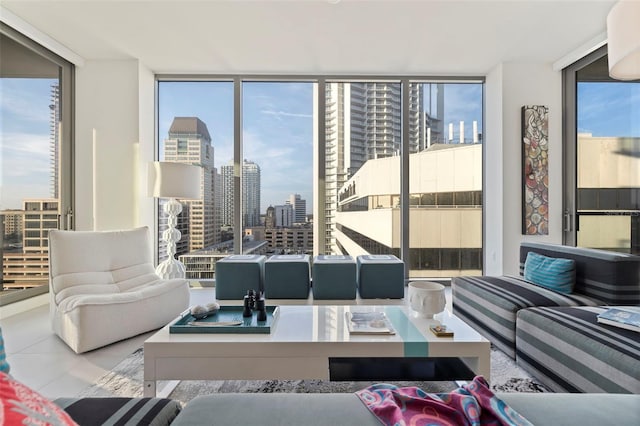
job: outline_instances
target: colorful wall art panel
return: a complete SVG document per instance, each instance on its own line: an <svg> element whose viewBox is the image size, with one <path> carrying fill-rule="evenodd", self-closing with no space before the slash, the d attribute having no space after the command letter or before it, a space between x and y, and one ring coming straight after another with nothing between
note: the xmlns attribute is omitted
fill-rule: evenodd
<svg viewBox="0 0 640 426"><path fill-rule="evenodd" d="M548 107L537 105L522 106L523 172L523 192L522 196L523 204L523 220L522 233L526 235L548 235L548 190L549 186L548 175Z"/></svg>

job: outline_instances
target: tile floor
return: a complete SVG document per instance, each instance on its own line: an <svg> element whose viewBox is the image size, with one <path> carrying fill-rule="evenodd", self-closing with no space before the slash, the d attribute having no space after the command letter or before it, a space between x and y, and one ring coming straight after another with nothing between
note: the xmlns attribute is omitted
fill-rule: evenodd
<svg viewBox="0 0 640 426"><path fill-rule="evenodd" d="M142 345L153 332L147 333L82 354L76 354L51 331L48 304L0 320L8 361L11 367L11 374L18 380L49 398L62 397L73 397L108 372L123 359ZM208 303L215 300L215 288L191 288L191 305ZM376 304L375 300L357 300L361 304ZM446 287L448 308L450 311L450 288ZM315 304L339 304L334 301L316 301ZM274 303L292 303L292 301L270 301ZM404 303L403 299L391 303Z"/></svg>

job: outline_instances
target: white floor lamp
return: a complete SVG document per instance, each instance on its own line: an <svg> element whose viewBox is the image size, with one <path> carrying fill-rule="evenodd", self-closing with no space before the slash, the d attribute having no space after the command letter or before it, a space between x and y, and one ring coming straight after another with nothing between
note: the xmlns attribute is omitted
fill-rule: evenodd
<svg viewBox="0 0 640 426"><path fill-rule="evenodd" d="M156 272L162 279L185 278L186 272L184 264L175 258L176 252L176 244L181 238L181 232L176 228L177 222L177 216L182 212L182 204L175 198L186 199L199 199L201 195L201 181L202 169L198 166L187 164L171 162L151 162L148 168L148 195L157 198L169 198L163 208L168 217L168 228L162 234L163 239L167 244L167 252L168 258L157 266Z"/></svg>

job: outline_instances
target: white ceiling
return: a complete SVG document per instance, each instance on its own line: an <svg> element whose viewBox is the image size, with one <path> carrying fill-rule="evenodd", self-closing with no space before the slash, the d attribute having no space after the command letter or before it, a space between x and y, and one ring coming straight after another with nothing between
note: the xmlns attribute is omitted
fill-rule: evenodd
<svg viewBox="0 0 640 426"><path fill-rule="evenodd" d="M512 0L494 1L472 0L341 0L301 0L279 1L210 0L190 1L160 0L150 1L103 0L65 1L2 0L3 7L87 60L137 58L155 73L185 73L326 74L483 75L502 62L552 63L606 32L606 16L615 0Z"/></svg>

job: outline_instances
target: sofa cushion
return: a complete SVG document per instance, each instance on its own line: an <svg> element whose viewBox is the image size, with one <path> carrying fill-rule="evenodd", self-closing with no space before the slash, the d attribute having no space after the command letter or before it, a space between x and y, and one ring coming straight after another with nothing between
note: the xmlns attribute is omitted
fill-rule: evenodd
<svg viewBox="0 0 640 426"><path fill-rule="evenodd" d="M571 293L575 283L575 261L571 259L557 258L548 257L534 252L528 252L524 267L524 279L552 290L567 294Z"/></svg>
<svg viewBox="0 0 640 426"><path fill-rule="evenodd" d="M516 359L518 363L547 386L557 392L589 392L640 393L640 336L637 332L603 324L597 323L597 315L607 309L603 307L539 307L519 311L517 319L516 338Z"/></svg>
<svg viewBox="0 0 640 426"><path fill-rule="evenodd" d="M73 419L58 406L32 389L14 379L7 374L0 372L0 423L8 425L38 425L42 424L51 425L77 425Z"/></svg>
<svg viewBox="0 0 640 426"><path fill-rule="evenodd" d="M126 426L145 425L161 426L171 424L181 410L181 403L170 399L156 398L93 397L85 398L58 398L54 402L63 409L78 423L82 425L105 425L105 424Z"/></svg>
<svg viewBox="0 0 640 426"><path fill-rule="evenodd" d="M521 309L537 306L592 306L603 305L602 301L579 294L563 294L530 283L518 277L506 276L497 277L487 276L468 276L452 278L453 312L462 319L490 340L496 346L515 359L515 346L516 314Z"/></svg>

